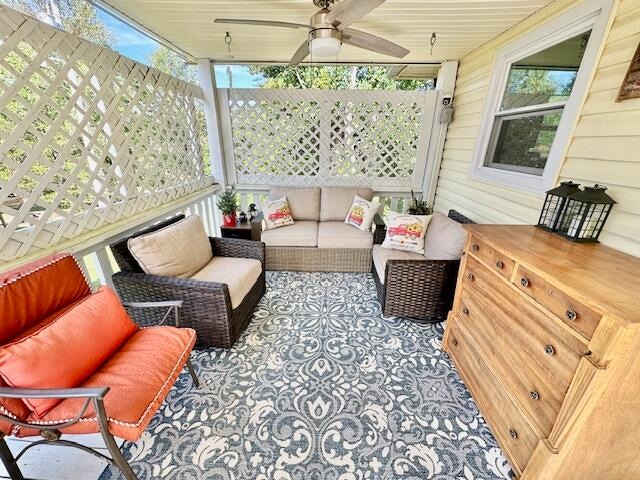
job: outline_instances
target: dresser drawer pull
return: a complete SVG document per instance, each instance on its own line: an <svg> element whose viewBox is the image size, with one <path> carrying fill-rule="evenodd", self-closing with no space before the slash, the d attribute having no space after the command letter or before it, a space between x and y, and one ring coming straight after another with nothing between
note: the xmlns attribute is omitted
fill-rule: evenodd
<svg viewBox="0 0 640 480"><path fill-rule="evenodd" d="M495 265L497 269L502 269L504 267L504 263L501 261L497 261Z"/></svg>
<svg viewBox="0 0 640 480"><path fill-rule="evenodd" d="M549 355L553 355L555 354L555 350L553 346L551 345L546 345L545 348L545 353Z"/></svg>
<svg viewBox="0 0 640 480"><path fill-rule="evenodd" d="M524 277L523 276L520 280L520 285L525 288L529 286L530 283L528 278Z"/></svg>
<svg viewBox="0 0 640 480"><path fill-rule="evenodd" d="M518 434L516 430L512 428L513 429L509 429L509 434L511 438L516 439L518 438Z"/></svg>
<svg viewBox="0 0 640 480"><path fill-rule="evenodd" d="M478 251L479 249L479 245L477 244L473 244L471 247L473 251Z"/></svg>
<svg viewBox="0 0 640 480"><path fill-rule="evenodd" d="M538 392L534 390L530 392L530 397L534 400L539 400L540 396Z"/></svg>
<svg viewBox="0 0 640 480"><path fill-rule="evenodd" d="M574 310L570 309L569 309L565 312L565 316L568 320L573 321L575 321L576 320L578 315L577 314Z"/></svg>
<svg viewBox="0 0 640 480"><path fill-rule="evenodd" d="M468 315L469 313L469 311L467 307L463 307L462 312L464 313L462 314Z"/></svg>
<svg viewBox="0 0 640 480"><path fill-rule="evenodd" d="M474 276L472 273L468 273L466 277L468 280L473 281L475 277Z"/></svg>
<svg viewBox="0 0 640 480"><path fill-rule="evenodd" d="M458 343L457 339L453 338L452 340L452 344L455 346L459 345L458 344Z"/></svg>

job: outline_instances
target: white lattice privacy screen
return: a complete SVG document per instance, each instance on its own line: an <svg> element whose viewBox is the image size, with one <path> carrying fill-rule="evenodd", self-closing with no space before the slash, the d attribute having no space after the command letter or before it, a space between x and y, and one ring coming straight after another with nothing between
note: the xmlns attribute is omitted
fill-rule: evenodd
<svg viewBox="0 0 640 480"><path fill-rule="evenodd" d="M421 185L437 97L436 92L396 91L355 91L232 89L220 90L227 171L236 175L231 179L240 185L364 185L380 188L401 190Z"/></svg>
<svg viewBox="0 0 640 480"><path fill-rule="evenodd" d="M7 8L0 7L0 220L0 264L52 247L65 241L110 225L203 189L213 182L204 175L200 143L197 102L202 96L199 88L56 29Z"/></svg>

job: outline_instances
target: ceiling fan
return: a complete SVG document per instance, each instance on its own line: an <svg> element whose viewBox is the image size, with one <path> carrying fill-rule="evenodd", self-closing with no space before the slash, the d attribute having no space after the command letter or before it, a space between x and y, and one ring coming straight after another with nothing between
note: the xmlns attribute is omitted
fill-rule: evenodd
<svg viewBox="0 0 640 480"><path fill-rule="evenodd" d="M331 9L336 0L313 0L313 3L321 9L311 17L309 24L243 19L215 19L213 23L237 24L309 29L308 39L297 49L288 65L293 66L300 64L310 53L314 57L328 57L336 55L343 43L390 56L402 58L410 52L401 46L377 36L347 27L363 17L382 4L386 0L344 0Z"/></svg>

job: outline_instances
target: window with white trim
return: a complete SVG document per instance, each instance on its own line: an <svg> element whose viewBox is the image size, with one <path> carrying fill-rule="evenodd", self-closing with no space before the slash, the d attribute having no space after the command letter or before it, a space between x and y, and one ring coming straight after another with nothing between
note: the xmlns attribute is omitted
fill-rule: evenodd
<svg viewBox="0 0 640 480"><path fill-rule="evenodd" d="M588 0L584 3L504 47L498 52L491 78L480 130L473 157L471 176L530 191L541 192L553 185L556 181L564 152L593 68L611 9L611 0Z"/></svg>
<svg viewBox="0 0 640 480"><path fill-rule="evenodd" d="M578 70L590 35L590 31L569 39L511 64L501 102L494 116L494 123L484 164L488 167L508 170L542 176L565 107L571 94Z"/></svg>

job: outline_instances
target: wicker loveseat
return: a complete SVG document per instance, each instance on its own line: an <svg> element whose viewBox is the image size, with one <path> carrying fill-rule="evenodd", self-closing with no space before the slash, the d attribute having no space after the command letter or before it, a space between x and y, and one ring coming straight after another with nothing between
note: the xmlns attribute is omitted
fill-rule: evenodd
<svg viewBox="0 0 640 480"><path fill-rule="evenodd" d="M427 323L439 322L445 319L452 305L460 259L442 260L428 258L422 254L383 249L376 245L373 254L372 272L377 289L378 297L385 315L404 317ZM448 218L461 224L474 222L454 210L449 210ZM464 242L458 240L458 246L452 249L461 248ZM429 254L428 245L425 245L425 255Z"/></svg>
<svg viewBox="0 0 640 480"><path fill-rule="evenodd" d="M232 285L209 280L199 273L189 278L152 275L145 273L130 251L127 244L129 239L157 231L183 219L185 215L179 215L170 219L134 234L110 246L121 271L112 276L114 286L124 302L140 302L178 300L182 301L181 318L182 326L193 328L198 334L196 347L231 347L250 321L255 307L266 291L264 243L255 241L221 238L209 238L213 257L232 257L236 259L255 259L261 261L261 272L249 290L249 285ZM156 324L162 312L150 310L144 311L130 311L131 315L139 325ZM235 295L238 288L243 292L248 289L247 294ZM242 271L238 271L238 282L242 281Z"/></svg>
<svg viewBox="0 0 640 480"><path fill-rule="evenodd" d="M344 222L356 194L368 200L372 199L373 193L370 188L328 187L307 187L303 188L274 187L270 188L270 200L286 196L295 224L262 231L261 240L266 244L266 270L308 271L369 272L371 267L373 245L382 243L385 236L385 223L379 215L375 216L371 231L362 231ZM254 224L261 224L263 218L261 213L253 220Z"/></svg>

